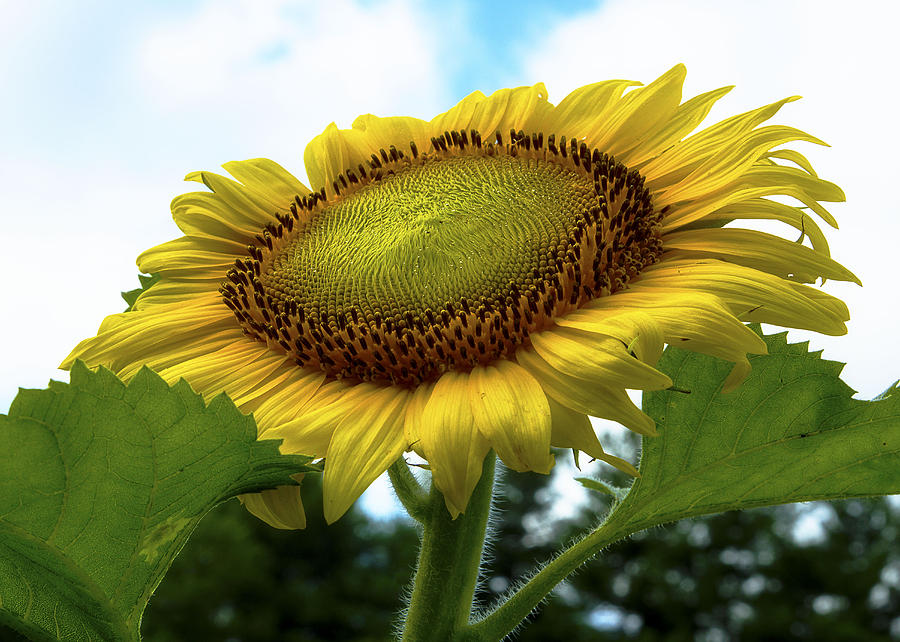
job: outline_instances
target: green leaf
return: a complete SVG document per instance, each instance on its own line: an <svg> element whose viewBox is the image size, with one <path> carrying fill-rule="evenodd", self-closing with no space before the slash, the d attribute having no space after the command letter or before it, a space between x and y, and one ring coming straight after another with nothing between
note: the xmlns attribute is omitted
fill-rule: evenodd
<svg viewBox="0 0 900 642"><path fill-rule="evenodd" d="M809 353L807 343L787 344L785 333L764 337L770 355L751 357L752 373L741 387L727 395L720 392L732 365L718 359L669 347L658 366L671 377L677 387L691 390L690 394L668 391L645 393L645 410L656 422L661 436L644 439L640 477L604 527L624 534L690 516L783 503L882 495L900 493L900 397L895 386L872 402L852 399L853 390L839 378L842 364L821 359L819 352Z"/></svg>
<svg viewBox="0 0 900 642"><path fill-rule="evenodd" d="M618 500L623 499L630 490L627 488L621 488L610 484L602 480L586 477L578 477L573 478L580 483L587 489L609 495Z"/></svg>
<svg viewBox="0 0 900 642"><path fill-rule="evenodd" d="M156 273L151 275L139 274L138 277L141 283L141 287L128 291L122 292L121 295L122 297L128 305L127 311L131 311L139 295L148 289L160 280L160 274Z"/></svg>
<svg viewBox="0 0 900 642"><path fill-rule="evenodd" d="M7 415L0 415L0 622L37 640L139 640L140 617L153 591L201 517L215 505L236 495L294 483L290 475L305 471L308 458L280 455L277 440L257 441L254 420L240 413L227 396L219 395L207 405L183 380L171 387L149 369L143 369L126 385L102 367L94 373L78 361L71 371L71 384L52 382L48 390L20 390Z"/></svg>

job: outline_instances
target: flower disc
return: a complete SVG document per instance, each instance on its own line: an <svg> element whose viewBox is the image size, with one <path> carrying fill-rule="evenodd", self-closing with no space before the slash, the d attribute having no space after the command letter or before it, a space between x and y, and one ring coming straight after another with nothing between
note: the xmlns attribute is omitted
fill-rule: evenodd
<svg viewBox="0 0 900 642"><path fill-rule="evenodd" d="M380 311L386 318L406 310L419 317L428 309L439 310L449 301L492 299L507 293L511 282L527 289L534 269L547 268L548 253L554 258L557 247L570 235L578 215L600 205L588 178L547 161L503 157L457 157L418 164L366 187L333 205L302 226L300 233L273 261L269 271L260 280L281 302L291 298L307 311L321 318L357 307L367 318Z"/></svg>
<svg viewBox="0 0 900 642"><path fill-rule="evenodd" d="M546 149L541 134L511 133L511 143L483 145L476 131L470 137L455 131L434 140L431 154L404 156L394 148L369 162L371 176L360 166L363 181L349 171L350 181L341 176L344 193L335 181L336 199L305 201L279 227L266 230L248 261L238 260L223 293L247 333L293 354L301 364L311 364L334 376L412 384L433 379L448 370L467 370L512 354L531 332L549 327L554 317L592 298L619 290L646 265L654 261L660 245L655 228L658 221L642 178L607 156L571 141L570 148L549 137Z"/></svg>

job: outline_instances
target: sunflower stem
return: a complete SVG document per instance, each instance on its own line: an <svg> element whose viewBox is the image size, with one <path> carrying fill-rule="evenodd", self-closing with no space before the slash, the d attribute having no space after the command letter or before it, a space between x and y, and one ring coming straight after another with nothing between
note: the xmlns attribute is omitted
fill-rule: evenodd
<svg viewBox="0 0 900 642"><path fill-rule="evenodd" d="M428 494L412 473L402 455L388 469L389 478L396 494L404 508L412 518L421 523L425 520L428 512L429 500Z"/></svg>
<svg viewBox="0 0 900 642"><path fill-rule="evenodd" d="M556 586L585 563L597 555L606 547L630 534L616 527L614 513L601 525L548 562L524 584L480 620L460 631L452 638L454 642L477 642L500 640L519 627L526 618L531 614Z"/></svg>
<svg viewBox="0 0 900 642"><path fill-rule="evenodd" d="M406 642L446 642L467 625L469 620L479 571L493 491L495 456L492 451L485 458L480 479L472 494L464 513L452 520L446 507L443 494L432 485L428 502L427 513L423 522L423 536L412 592L401 639Z"/></svg>

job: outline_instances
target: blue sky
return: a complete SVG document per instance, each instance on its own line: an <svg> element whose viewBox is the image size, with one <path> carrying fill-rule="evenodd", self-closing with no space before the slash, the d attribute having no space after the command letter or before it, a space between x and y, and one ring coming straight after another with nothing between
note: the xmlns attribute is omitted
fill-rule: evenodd
<svg viewBox="0 0 900 642"><path fill-rule="evenodd" d="M28 3L0 0L0 203L5 251L0 253L1 317L0 411L5 411L19 387L44 387L49 378L67 378L54 367L80 339L94 333L103 316L122 309L119 292L136 286L135 257L144 249L179 235L167 211L172 197L190 189L181 180L189 170L214 169L229 160L267 155L303 177L302 154L305 143L333 120L347 128L357 114L434 116L469 92L544 81L554 102L579 85L616 76L648 82L679 61L689 66L685 97L724 85L738 85L713 111L714 120L796 93L805 98L785 108L778 121L797 126L831 142L832 149L804 148L823 176L845 187L849 202L831 208L843 228L829 233L833 255L861 276L865 288L829 283L826 290L847 300L853 316L848 337L829 338L791 332L795 340L808 338L830 358L848 363L845 379L865 397L873 397L900 376L900 343L895 337L898 313L895 280L900 213L892 192L900 135L896 121L895 63L900 53L893 30L900 16L896 3L771 0L736 2L647 0L478 2L231 0L140 2L37 0Z"/></svg>
<svg viewBox="0 0 900 642"><path fill-rule="evenodd" d="M505 0L494 2L480 2L476 0L469 0L457 4L472 46L462 49L459 65L448 79L450 88L456 99L478 88L487 93L497 88L517 83L516 78L521 74L521 54L551 26L564 19L570 19L600 7L600 0L561 0L554 2L531 0L520 2ZM449 3L430 1L429 6L439 8Z"/></svg>

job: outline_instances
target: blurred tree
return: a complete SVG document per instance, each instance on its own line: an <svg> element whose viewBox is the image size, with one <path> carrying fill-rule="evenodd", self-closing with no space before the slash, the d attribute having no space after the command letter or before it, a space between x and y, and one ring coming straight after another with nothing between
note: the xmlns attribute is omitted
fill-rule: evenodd
<svg viewBox="0 0 900 642"><path fill-rule="evenodd" d="M890 499L881 499L760 509L686 521L636 536L616 545L566 583L518 635L520 641L684 640L900 640L900 553L897 546L900 510ZM275 531L247 514L233 501L218 508L203 521L151 601L142 627L147 642L198 640L239 642L339 640L353 641L386 640L408 586L417 548L415 529L407 521L375 522L356 509L331 526L324 525L314 488L308 488L309 527L303 532ZM494 521L495 535L480 601L485 606L556 549L589 526L609 508L606 496L591 492L585 503L561 494L546 476L505 472L505 486ZM797 537L798 523L813 525L813 536Z"/></svg>
<svg viewBox="0 0 900 642"><path fill-rule="evenodd" d="M761 640L871 641L900 639L900 507L888 498L757 509L686 521L637 535L615 545L563 585L515 639L522 641L683 640ZM535 561L545 560L560 543L582 532L609 506L606 496L594 493L578 516L562 525L548 515L560 499L549 492L538 475L506 474L513 491L507 492L483 602L488 603L504 592L511 577L521 576Z"/></svg>
<svg viewBox="0 0 900 642"><path fill-rule="evenodd" d="M270 527L248 514L235 499L218 507L203 520L151 600L143 618L142 633L146 642L172 642L188 640L248 642L254 641L307 642L326 640L383 641L394 626L402 595L409 582L418 547L418 536L410 525L400 520L386 523L368 520L360 510L349 511L337 524L328 527L322 518L321 493L315 477L309 475L303 486L309 525L305 531L281 531Z"/></svg>

